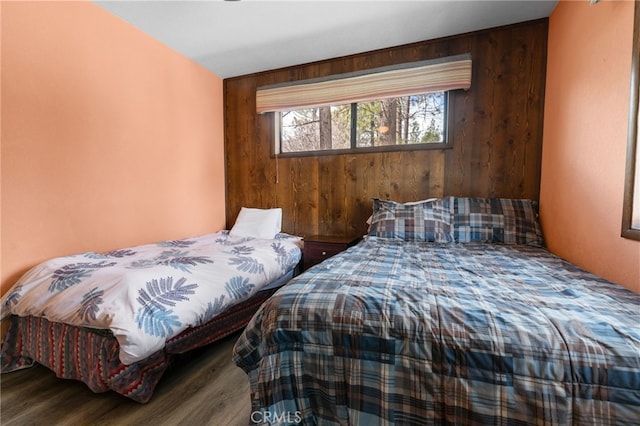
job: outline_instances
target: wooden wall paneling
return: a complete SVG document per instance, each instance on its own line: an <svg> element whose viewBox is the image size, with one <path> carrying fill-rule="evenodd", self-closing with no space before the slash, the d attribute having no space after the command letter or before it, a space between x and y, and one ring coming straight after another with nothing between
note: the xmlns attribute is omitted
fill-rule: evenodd
<svg viewBox="0 0 640 426"><path fill-rule="evenodd" d="M441 197L448 195L445 191L445 159L448 152L448 151L423 151L424 157L419 164L425 165L422 169L416 169L421 173L416 176L420 178L423 185L426 190L418 191L410 198L414 200L435 197Z"/></svg>
<svg viewBox="0 0 640 426"><path fill-rule="evenodd" d="M404 181L403 177L406 176L404 172L408 164L412 162L411 158L406 156L406 153L396 151L398 152L391 152L386 156L384 157L388 163L387 166L388 171L387 174L388 178L387 189L389 194L387 198L394 200L404 198L406 193L410 191L412 185L415 185L415 181Z"/></svg>
<svg viewBox="0 0 640 426"><path fill-rule="evenodd" d="M225 130L227 181L227 223L231 226L241 206L283 208L283 231L302 235L321 233L334 234L366 231L365 222L371 211L371 197L377 197L405 201L446 195L527 198L538 199L539 189L548 19L524 23L370 52L229 79L225 80ZM271 156L274 137L272 118L255 114L255 88L263 85L311 78L400 63L460 54L471 52L473 61L472 87L467 91L452 91L449 98L449 122L448 135L453 145L452 149L378 153L353 153L276 159Z"/></svg>
<svg viewBox="0 0 640 426"><path fill-rule="evenodd" d="M349 154L344 157L345 177L349 183L346 188L345 192L349 205L348 219L346 222L345 234L351 235L362 234L366 231L366 221L371 212L371 203L370 192L367 187L368 183L373 181L371 173L374 169L365 155Z"/></svg>
<svg viewBox="0 0 640 426"><path fill-rule="evenodd" d="M496 69L499 59L498 47L495 33L488 32L478 35L474 44L474 52L473 56L476 60L477 66L473 75L476 84L473 89L474 103L472 122L475 128L471 135L471 139L466 142L471 145L470 156L466 158L469 176L468 189L469 195L478 196L486 195L491 196L489 185L490 181L490 169L493 158L493 145L494 141L493 124L495 120L495 104L501 101L499 94L496 94L497 76ZM462 144L454 144L458 146Z"/></svg>
<svg viewBox="0 0 640 426"><path fill-rule="evenodd" d="M496 120L497 132L501 132L497 140L503 141L499 152L499 157L501 173L496 173L492 180L491 191L496 194L503 193L510 197L515 197L524 192L526 164L527 158L526 152L529 136L528 123L527 96L518 96L516 104L510 106L503 102L498 104L499 110L498 120ZM513 37L509 40L504 41L510 46L505 54L509 55L505 63L514 63L514 73L505 68L502 73L502 83L505 87L506 95L514 98L522 83L530 85L526 76L530 74L529 65L533 57L529 44L519 38Z"/></svg>
<svg viewBox="0 0 640 426"><path fill-rule="evenodd" d="M453 149L445 151L444 169L448 170L444 177L443 192L447 195L459 195L463 194L469 178L464 161L468 156L472 148L471 144L473 123L471 121L471 116L466 113L472 109L473 101L472 95L467 91L459 91L456 93L450 93L449 98L448 138L453 142Z"/></svg>
<svg viewBox="0 0 640 426"><path fill-rule="evenodd" d="M524 197L539 200L541 178L540 174L542 163L542 146L546 81L548 31L548 21L545 20L538 25L542 28L536 33L537 37L528 40L529 53L532 60L527 63L527 69L522 68L522 73L535 77L528 80L526 87L526 97L527 101L523 113L523 121L527 120L524 135L525 146L523 151L525 160L523 173L524 179L522 193Z"/></svg>
<svg viewBox="0 0 640 426"><path fill-rule="evenodd" d="M398 200L401 201L416 200L420 198L421 188L425 185L429 186L431 182L431 173L434 171L421 159L414 159L405 156L402 160L403 164L401 166L402 174L398 183L398 184L403 190L402 195L404 200Z"/></svg>
<svg viewBox="0 0 640 426"><path fill-rule="evenodd" d="M279 158L280 180L279 187L285 190L280 189L279 206L283 208L283 229L287 229L292 234L301 235L305 232L312 234L318 233L317 224L318 197L319 193L317 185L317 164L304 164L300 158Z"/></svg>
<svg viewBox="0 0 640 426"><path fill-rule="evenodd" d="M299 197L294 196L300 184L299 178L295 166L290 159L282 158L274 158L276 173L275 187L276 201L276 206L283 208L282 228L293 230L296 224L300 219L300 214L299 209L296 203Z"/></svg>
<svg viewBox="0 0 640 426"><path fill-rule="evenodd" d="M512 83L522 78L514 64L514 60L519 61L514 50L514 38L504 31L501 38L490 39L491 51L493 55L487 61L487 67L491 76L492 94L491 112L486 127L489 133L486 143L488 150L486 161L486 173L483 180L488 183L487 194L494 197L501 193L509 193L507 189L514 182L519 180L516 176L507 174L509 158L516 158L520 150L515 148L512 134L519 131L517 124L519 114L521 99L515 96L517 91ZM504 98L514 98L517 104L504 102ZM478 192L482 193L482 187ZM500 50L496 46L501 46Z"/></svg>
<svg viewBox="0 0 640 426"><path fill-rule="evenodd" d="M330 214L330 225L327 229L327 234L344 234L346 230L346 225L350 215L351 205L351 200L347 198L347 188L350 184L348 177L346 175L345 156L341 155L332 157L329 179L331 183L332 190L326 203Z"/></svg>
<svg viewBox="0 0 640 426"><path fill-rule="evenodd" d="M355 233L363 233L367 230L366 220L370 216L372 209L372 200L377 194L372 188L376 181L377 171L377 166L376 157L369 154L350 155L350 161L347 162L347 171L353 183L351 187L351 203L354 210L352 222L348 231Z"/></svg>
<svg viewBox="0 0 640 426"><path fill-rule="evenodd" d="M258 198L257 203L264 206L273 207L277 207L277 191L276 187L277 173L275 163L271 158L272 154L269 142L271 139L270 135L274 130L274 126L273 119L267 115L262 114L256 115L255 128L255 132L250 143L254 147L253 152L255 153L251 157L251 171L255 173L253 179L254 185L254 189L257 193Z"/></svg>
<svg viewBox="0 0 640 426"><path fill-rule="evenodd" d="M497 150L498 169L492 176L490 193L514 198L526 194L531 198L537 199L539 195L539 181L540 159L538 141L542 139L541 126L537 125L542 122L542 110L539 106L544 92L545 73L535 73L536 68L546 69L546 37L542 37L544 41L537 43L537 38L525 37L521 34L514 34L502 42L505 46L503 57L498 63L503 94L501 99L513 99L512 103L496 102L495 140L502 145Z"/></svg>
<svg viewBox="0 0 640 426"><path fill-rule="evenodd" d="M539 20L525 25L508 27L494 31L478 33L470 39L474 66L472 87L468 92L460 91L453 92L450 98L450 110L454 128L452 130L454 151L447 156L446 193L456 195L516 197L538 199L542 133L542 122L546 60L547 20Z"/></svg>
<svg viewBox="0 0 640 426"><path fill-rule="evenodd" d="M377 167L374 171L376 172L376 192L379 198L387 199L391 199L392 195L390 191L389 171L390 167L389 163L390 155L386 154L378 157Z"/></svg>
<svg viewBox="0 0 640 426"><path fill-rule="evenodd" d="M459 36L452 39L447 43L450 55L471 52L473 62L471 88L467 90L456 90L449 93L449 138L453 148L445 153L444 195L467 196L472 195L473 176L471 160L476 157L479 162L481 154L477 154L479 140L482 136L478 130L479 125L478 118L484 111L485 106L491 103L491 99L487 97L479 98L476 93L483 92L482 88L486 85L483 68L485 54L484 50L477 47L479 35L472 32L472 34Z"/></svg>
<svg viewBox="0 0 640 426"><path fill-rule="evenodd" d="M317 182L318 190L318 202L319 200L318 213L316 219L318 222L318 233L325 235L334 233L336 231L331 231L331 226L334 220L339 220L339 218L333 217L330 204L333 197L341 199L342 195L340 191L332 192L335 190L334 185L340 182L332 182L331 178L333 166L335 168L334 162L335 156L328 157L323 156L317 158L318 168Z"/></svg>
<svg viewBox="0 0 640 426"><path fill-rule="evenodd" d="M389 191L390 195L389 198L393 200L400 200L411 197L410 194L416 191L418 183L411 171L411 164L413 164L415 160L413 159L404 152L396 151L398 152L393 152L387 157L389 162Z"/></svg>

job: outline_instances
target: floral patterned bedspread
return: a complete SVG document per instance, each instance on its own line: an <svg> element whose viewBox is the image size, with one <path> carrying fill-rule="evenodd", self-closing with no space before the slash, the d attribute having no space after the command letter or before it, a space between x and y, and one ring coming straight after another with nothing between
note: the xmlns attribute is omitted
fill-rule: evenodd
<svg viewBox="0 0 640 426"><path fill-rule="evenodd" d="M165 341L175 336L187 328L205 323L229 307L246 299L296 266L301 256L301 238L281 233L272 240L232 237L226 230L220 232L182 240L167 241L103 253L90 252L51 259L36 266L26 273L1 299L2 319L10 315L44 317L51 321L89 328L110 330L119 343L120 351L119 358L123 364L130 364L143 359L164 347Z"/></svg>

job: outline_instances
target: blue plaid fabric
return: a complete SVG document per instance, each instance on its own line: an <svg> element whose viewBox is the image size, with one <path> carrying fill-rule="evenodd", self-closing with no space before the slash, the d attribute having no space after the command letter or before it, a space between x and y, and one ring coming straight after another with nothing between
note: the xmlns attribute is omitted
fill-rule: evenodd
<svg viewBox="0 0 640 426"><path fill-rule="evenodd" d="M523 199L474 198L455 198L453 205L453 211L454 241L460 243L479 242L513 244L524 244L543 247L544 243L541 229L538 221L537 208L537 203L531 200Z"/></svg>
<svg viewBox="0 0 640 426"><path fill-rule="evenodd" d="M640 417L640 295L588 273L536 246L489 244L444 244L400 241L369 237L358 245L314 267L284 286L261 307L235 345L233 360L247 372L251 384L253 410L275 424L334 425L470 425L491 424L514 425L639 425Z"/></svg>
<svg viewBox="0 0 640 426"><path fill-rule="evenodd" d="M378 237L409 241L442 242L453 242L452 210L453 204L453 197L444 197L446 198L428 200L412 203L401 203L373 198L373 212L368 235Z"/></svg>

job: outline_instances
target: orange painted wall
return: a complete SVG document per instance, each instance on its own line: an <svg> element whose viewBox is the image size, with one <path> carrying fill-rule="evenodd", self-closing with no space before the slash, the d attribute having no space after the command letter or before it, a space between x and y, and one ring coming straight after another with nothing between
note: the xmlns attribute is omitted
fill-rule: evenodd
<svg viewBox="0 0 640 426"><path fill-rule="evenodd" d="M640 242L620 237L622 212L630 94L630 78L634 1L601 1L593 6L586 1L560 1L550 17L545 105L540 209L542 225L549 249L560 256L592 272L640 293Z"/></svg>
<svg viewBox="0 0 640 426"><path fill-rule="evenodd" d="M162 240L192 236L220 230L225 225L225 206L222 79L90 2L2 2L1 6L1 178L1 288L2 294L29 267L50 257L92 250L102 251Z"/></svg>

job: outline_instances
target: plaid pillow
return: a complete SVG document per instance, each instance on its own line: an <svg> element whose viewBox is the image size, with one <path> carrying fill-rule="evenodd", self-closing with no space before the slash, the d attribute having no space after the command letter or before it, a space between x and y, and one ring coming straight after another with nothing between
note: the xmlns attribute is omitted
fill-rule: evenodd
<svg viewBox="0 0 640 426"><path fill-rule="evenodd" d="M412 203L399 203L391 201L381 200L377 198L373 198L373 213L368 235L377 237L409 241L440 242L444 243L453 242L452 212L453 196L440 199L435 199Z"/></svg>
<svg viewBox="0 0 640 426"><path fill-rule="evenodd" d="M519 199L475 198L455 198L454 205L454 240L459 243L476 242L532 245L533 246L544 246L543 238L537 215L537 203L531 200Z"/></svg>

